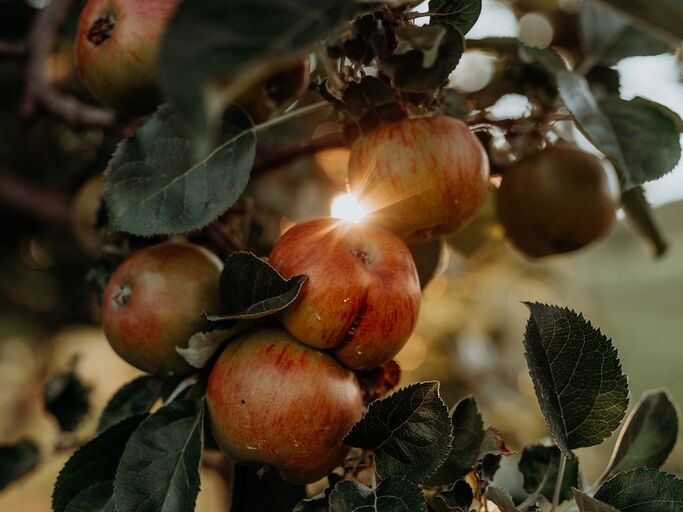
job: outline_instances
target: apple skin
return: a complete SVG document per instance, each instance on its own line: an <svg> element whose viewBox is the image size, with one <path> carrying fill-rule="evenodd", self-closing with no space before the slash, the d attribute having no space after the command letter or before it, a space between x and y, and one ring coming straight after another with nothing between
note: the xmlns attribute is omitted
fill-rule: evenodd
<svg viewBox="0 0 683 512"><path fill-rule="evenodd" d="M121 263L108 282L103 295L101 321L104 332L112 347L120 357L141 370L155 374L183 374L193 369L176 351L176 346L186 346L189 337L202 329L202 312L220 312L219 281L222 265L217 256L202 247L186 243L166 242L137 251Z"/></svg>
<svg viewBox="0 0 683 512"><path fill-rule="evenodd" d="M548 148L511 166L505 171L497 196L498 217L505 229L507 238L523 253L530 257L535 258L574 251L583 247L604 235L613 223L619 203L619 187L616 175L608 161L571 145L562 143Z"/></svg>
<svg viewBox="0 0 683 512"><path fill-rule="evenodd" d="M281 327L268 327L252 331L229 343L212 368L208 381L206 399L209 420L214 437L221 449L236 462L264 464L276 468L284 479L299 484L314 482L324 477L341 464L349 450L343 443L343 439L357 421L362 417L364 409L361 388L354 374L340 365L328 354L302 345Z"/></svg>
<svg viewBox="0 0 683 512"><path fill-rule="evenodd" d="M301 274L308 275L297 300L283 312L281 318L284 326L295 338L312 347L332 350L338 361L352 369L369 369L377 367L393 358L405 344L412 333L418 317L420 301L420 285L414 262L406 244L394 234L379 228L362 224L351 224L338 219L324 218L295 225L283 234L274 246L270 255L270 263L286 278Z"/></svg>
<svg viewBox="0 0 683 512"><path fill-rule="evenodd" d="M75 44L76 68L82 80L96 99L118 112L135 115L151 113L162 100L158 82L158 57L163 33L180 0L88 0L80 15Z"/></svg>
<svg viewBox="0 0 683 512"><path fill-rule="evenodd" d="M398 122L384 125L369 133L360 136L352 146L349 163L348 178L350 189L369 213L367 221L394 232L406 241L418 241L456 231L471 221L486 198L489 173L489 163L485 150L477 138L463 122L449 116L411 118Z"/></svg>

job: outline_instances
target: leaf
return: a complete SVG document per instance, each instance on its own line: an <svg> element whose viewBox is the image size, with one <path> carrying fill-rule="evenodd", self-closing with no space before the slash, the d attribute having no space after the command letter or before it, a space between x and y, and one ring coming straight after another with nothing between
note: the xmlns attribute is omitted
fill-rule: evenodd
<svg viewBox="0 0 683 512"><path fill-rule="evenodd" d="M203 444L203 400L177 400L163 407L143 421L127 443L117 470L114 486L114 498L117 512L168 512L182 510L193 510L200 485L199 478L199 468Z"/></svg>
<svg viewBox="0 0 683 512"><path fill-rule="evenodd" d="M454 407L451 413L451 420L453 427L451 447L446 460L428 480L428 485L446 485L454 482L468 473L472 469L480 455L480 449L485 437L482 419L478 409L476 399L471 395L459 401Z"/></svg>
<svg viewBox="0 0 683 512"><path fill-rule="evenodd" d="M671 45L657 37L632 25L629 20L622 15L609 8L604 7L593 0L588 0L583 2L580 12L579 20L581 41L585 53L594 62L610 66L627 57L657 55L671 51Z"/></svg>
<svg viewBox="0 0 683 512"><path fill-rule="evenodd" d="M422 66L425 68L429 68L434 65L438 56L440 45L448 30L443 25L426 25L422 26L410 25L405 25L397 28L395 32L400 41L404 41L410 44L411 48L421 51L423 55Z"/></svg>
<svg viewBox="0 0 683 512"><path fill-rule="evenodd" d="M617 440L611 460L606 470L606 475L611 476L619 472L640 467L659 468L665 461L676 443L678 432L678 413L672 399L666 390L659 390L646 392L628 417Z"/></svg>
<svg viewBox="0 0 683 512"><path fill-rule="evenodd" d="M568 458L572 449L599 444L617 428L625 413L628 402L628 389L626 377L622 373L617 353L610 340L581 316L570 309L536 303L526 303L531 312L524 339L525 355L536 393L546 424L557 445Z"/></svg>
<svg viewBox="0 0 683 512"><path fill-rule="evenodd" d="M420 488L412 481L402 478L391 477L383 480L374 490L355 481L346 480L338 483L330 494L329 503L329 512L427 512L426 504Z"/></svg>
<svg viewBox="0 0 683 512"><path fill-rule="evenodd" d="M398 390L392 396L371 402L365 415L352 429L345 439L345 444L355 447L374 450L378 473L384 478L400 475L418 483L422 482L436 470L447 457L452 428L447 409L439 394L439 383L434 381L414 384Z"/></svg>
<svg viewBox="0 0 683 512"><path fill-rule="evenodd" d="M504 490L494 486L488 486L485 493L485 497L492 502L499 508L500 512L520 512L518 508L516 507L510 494Z"/></svg>
<svg viewBox="0 0 683 512"><path fill-rule="evenodd" d="M601 502L577 489L573 489L575 500L580 512L619 512L616 508Z"/></svg>
<svg viewBox="0 0 683 512"><path fill-rule="evenodd" d="M52 378L47 384L45 388L44 395L45 406L46 410L56 418L62 431L69 432L73 432L88 412L89 406L89 398L90 389L83 384L77 376L74 370L70 370Z"/></svg>
<svg viewBox="0 0 683 512"><path fill-rule="evenodd" d="M595 499L613 506L621 512L680 512L683 508L683 481L675 476L652 468L639 468L632 470L618 473L600 487L595 495Z"/></svg>
<svg viewBox="0 0 683 512"><path fill-rule="evenodd" d="M536 65L548 73L553 74L566 70L567 66L565 62L551 47L543 48L539 48L525 45L521 43L519 45L519 53L520 57L524 62L528 62Z"/></svg>
<svg viewBox="0 0 683 512"><path fill-rule="evenodd" d="M161 393L163 383L161 379L151 376L142 376L126 384L117 391L107 404L101 415L97 431L101 433L122 420L128 417L148 412L152 406L157 400Z"/></svg>
<svg viewBox="0 0 683 512"><path fill-rule="evenodd" d="M329 496L338 482L343 478L333 473L327 476L328 481L328 485L323 492L310 498L302 499L294 508L291 512L328 512Z"/></svg>
<svg viewBox="0 0 683 512"><path fill-rule="evenodd" d="M40 454L38 446L32 440L24 439L10 445L0 445L0 490L2 490L34 469L38 464L40 460Z"/></svg>
<svg viewBox="0 0 683 512"><path fill-rule="evenodd" d="M119 144L104 180L104 197L112 229L142 236L183 233L204 227L232 206L240 196L246 186L254 159L256 138L247 115L238 107L231 107L226 113L223 125L222 144L197 159L189 126L171 106L164 105L130 137ZM181 5L195 4L189 1Z"/></svg>
<svg viewBox="0 0 683 512"><path fill-rule="evenodd" d="M519 469L523 476L523 487L526 492L533 493L541 487L540 491L548 500L552 501L558 474L561 452L556 446L532 445L524 447L519 464ZM578 487L578 459L574 455L567 460L560 495L560 500L565 501L572 498L572 487Z"/></svg>
<svg viewBox="0 0 683 512"><path fill-rule="evenodd" d="M481 444L479 455L480 459L487 455L506 456L510 456L517 452L509 450L501 433L498 429L490 425L485 431L483 440Z"/></svg>
<svg viewBox="0 0 683 512"><path fill-rule="evenodd" d="M187 347L176 347L176 351L192 366L196 368L204 368L209 362L213 356L223 345L226 341L243 332L250 326L245 323L233 323L232 327L210 331L196 333L189 338Z"/></svg>
<svg viewBox="0 0 683 512"><path fill-rule="evenodd" d="M196 133L206 132L226 105L234 100L253 85L293 60L303 57L315 43L335 33L356 12L358 5L353 0L301 0L294 2L283 2L272 0L236 0L229 2L218 0L205 0L200 2L182 2L170 23L163 41L160 58L161 82L168 97L192 124Z"/></svg>
<svg viewBox="0 0 683 512"><path fill-rule="evenodd" d="M458 30L462 35L466 35L475 24L481 14L482 6L481 0L430 0L428 6L429 13L439 13L439 16L432 16L430 19L430 24L444 24Z"/></svg>
<svg viewBox="0 0 683 512"><path fill-rule="evenodd" d="M662 35L668 37L674 42L683 40L683 7L679 0L658 0L656 3L649 0L601 0L601 2L627 15L636 23L642 24L646 28L656 31Z"/></svg>
<svg viewBox="0 0 683 512"><path fill-rule="evenodd" d="M668 251L668 244L661 232L654 219L652 210L646 198L642 187L637 187L622 192L622 207L628 219L634 227L639 233L648 243L650 250L655 257L661 257Z"/></svg>
<svg viewBox="0 0 683 512"><path fill-rule="evenodd" d="M218 315L207 315L207 319L213 322L222 322L234 320L246 320L262 318L276 313L284 309L295 301L308 276L300 275L285 279L267 262L251 253L242 251L233 253L227 259L220 278L220 291L225 313Z"/></svg>
<svg viewBox="0 0 683 512"><path fill-rule="evenodd" d="M146 417L145 413L123 419L78 449L65 464L56 481L52 499L52 512L113 512L114 507L112 494L115 474L126 443L134 431Z"/></svg>
<svg viewBox="0 0 683 512"><path fill-rule="evenodd" d="M395 93L390 85L372 76L364 76L359 83L353 82L349 83L343 93L342 99L348 116L358 124L364 132L371 131L383 122L393 122L405 118L407 114L399 103Z"/></svg>
<svg viewBox="0 0 683 512"><path fill-rule="evenodd" d="M454 510L457 512L469 512L470 507L474 497L472 489L469 483L463 479L459 479L454 483L450 489L438 493L437 496L445 503L449 510Z"/></svg>

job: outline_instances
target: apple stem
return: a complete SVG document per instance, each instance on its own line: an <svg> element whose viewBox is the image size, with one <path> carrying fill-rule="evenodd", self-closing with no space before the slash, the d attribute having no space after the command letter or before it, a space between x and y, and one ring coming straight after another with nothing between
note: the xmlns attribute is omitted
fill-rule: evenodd
<svg viewBox="0 0 683 512"><path fill-rule="evenodd" d="M183 391L190 387L198 382L199 378L199 374L193 374L181 381L164 402L164 405L167 405L177 398Z"/></svg>

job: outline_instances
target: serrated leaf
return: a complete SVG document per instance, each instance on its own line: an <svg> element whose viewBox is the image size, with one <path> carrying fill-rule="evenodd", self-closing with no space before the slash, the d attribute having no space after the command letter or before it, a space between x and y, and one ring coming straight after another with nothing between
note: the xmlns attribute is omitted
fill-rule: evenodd
<svg viewBox="0 0 683 512"><path fill-rule="evenodd" d="M666 37L670 38L672 42L683 41L683 7L679 0L657 0L657 2L653 2L649 0L600 0L604 3L624 13L635 23L641 24L645 29L652 30Z"/></svg>
<svg viewBox="0 0 683 512"><path fill-rule="evenodd" d="M4 489L13 482L19 479L34 469L38 464L40 460L40 453L36 443L28 439L23 439L13 444L7 445L0 445L0 490Z"/></svg>
<svg viewBox="0 0 683 512"><path fill-rule="evenodd" d="M161 393L163 383L161 379L151 376L142 376L122 386L114 395L107 404L100 418L97 431L100 433L106 430L113 425L130 416L148 412L152 406L157 400Z"/></svg>
<svg viewBox="0 0 683 512"><path fill-rule="evenodd" d="M262 318L276 313L284 309L295 301L307 277L303 275L297 275L287 279L283 278L269 263L249 252L235 252L230 255L225 263L220 279L220 291L225 312L219 315L207 315L207 319L212 322L223 322L235 320L248 320Z"/></svg>
<svg viewBox="0 0 683 512"><path fill-rule="evenodd" d="M54 377L46 384L44 395L44 401L46 410L55 417L58 422L61 429L66 432L73 432L88 412L89 406L89 397L90 389L81 382L74 370L69 370Z"/></svg>
<svg viewBox="0 0 683 512"><path fill-rule="evenodd" d="M555 487L557 480L561 455L560 451L556 446L531 445L524 448L519 464L519 469L523 476L523 487L526 492L532 493L540 488L540 493L552 502ZM560 500L565 501L572 498L572 488L579 486L578 471L579 467L578 458L574 457L567 459L563 480L560 489Z"/></svg>
<svg viewBox="0 0 683 512"><path fill-rule="evenodd" d="M465 479L459 479L448 490L442 491L437 494L437 497L443 501L449 510L453 510L456 512L469 512L472 502L474 498L474 494L470 485Z"/></svg>
<svg viewBox="0 0 683 512"><path fill-rule="evenodd" d="M680 512L683 508L683 481L674 475L651 468L639 468L632 470L618 473L600 487L595 495L595 499L613 506L621 512Z"/></svg>
<svg viewBox="0 0 683 512"><path fill-rule="evenodd" d="M343 481L338 483L330 494L329 503L329 512L427 512L426 504L420 488L414 482L407 479L392 477L383 480L374 490L355 481Z"/></svg>
<svg viewBox="0 0 683 512"><path fill-rule="evenodd" d="M52 512L110 512L114 511L113 500L113 487L115 474L126 443L134 431L148 415L140 414L125 419L117 423L78 449L67 462L60 473L56 482L52 498Z"/></svg>
<svg viewBox="0 0 683 512"><path fill-rule="evenodd" d="M485 431L479 452L479 459L486 455L505 456L510 456L517 452L509 450L504 439L500 431L496 428L490 425Z"/></svg>
<svg viewBox="0 0 683 512"><path fill-rule="evenodd" d="M580 512L619 512L618 510L610 505L601 502L577 489L573 489L575 500Z"/></svg>
<svg viewBox="0 0 683 512"><path fill-rule="evenodd" d="M199 469L203 445L203 400L177 400L163 407L143 421L127 443L116 472L114 487L114 499L117 512L168 512L182 510L193 510L200 485L199 478Z"/></svg>
<svg viewBox="0 0 683 512"><path fill-rule="evenodd" d="M482 6L481 0L430 0L428 6L429 13L438 13L438 15L430 17L430 24L444 24L452 27L458 30L461 34L466 35L475 24L481 14Z"/></svg>
<svg viewBox="0 0 683 512"><path fill-rule="evenodd" d="M602 6L594 0L583 1L579 17L580 34L584 53L590 57L594 62L610 66L627 57L657 55L671 51L671 45L649 33L641 30L631 24L629 20L614 10Z"/></svg>
<svg viewBox="0 0 683 512"><path fill-rule="evenodd" d="M196 368L204 368L208 363L216 352L223 346L225 342L248 328L247 323L235 323L231 327L227 328L210 331L196 333L189 338L187 347L176 347L176 351L192 366Z"/></svg>
<svg viewBox="0 0 683 512"><path fill-rule="evenodd" d="M485 437L483 423L476 400L473 396L468 396L459 401L454 407L451 413L451 420L453 427L451 447L445 461L427 481L428 485L446 485L454 482L471 471L480 455L480 450Z"/></svg>
<svg viewBox="0 0 683 512"><path fill-rule="evenodd" d="M668 392L664 390L646 392L634 408L624 424L614 449L612 457L605 473L610 476L620 472L641 467L659 468L665 461L676 443L678 432L678 414L674 403Z"/></svg>
<svg viewBox="0 0 683 512"><path fill-rule="evenodd" d="M581 316L570 309L536 303L527 303L531 313L527 325L524 341L525 355L541 410L549 430L560 450L569 458L572 449L596 445L612 434L623 418L628 404L628 389L626 377L622 373L617 353L610 340Z"/></svg>
<svg viewBox="0 0 683 512"><path fill-rule="evenodd" d="M112 159L104 180L104 197L112 229L142 236L177 234L202 228L230 208L239 198L247 184L255 153L256 138L247 115L239 107L233 106L225 113L220 144L197 158L189 126L171 105L163 105L134 135L120 143Z"/></svg>
<svg viewBox="0 0 683 512"><path fill-rule="evenodd" d="M439 394L439 382L431 381L411 385L400 389L390 396L371 403L365 415L352 429L345 439L345 445L374 450L377 472L384 478L400 475L419 483L431 475L446 459L452 438L451 434L452 428L447 408Z"/></svg>
<svg viewBox="0 0 683 512"><path fill-rule="evenodd" d="M499 508L500 512L520 512L518 508L516 507L510 494L506 491L500 488L493 486L488 486L485 493L485 497L492 502Z"/></svg>

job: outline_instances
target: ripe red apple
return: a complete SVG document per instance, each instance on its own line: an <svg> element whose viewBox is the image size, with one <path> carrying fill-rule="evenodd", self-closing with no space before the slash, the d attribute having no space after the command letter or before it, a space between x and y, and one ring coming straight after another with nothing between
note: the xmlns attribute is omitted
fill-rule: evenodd
<svg viewBox="0 0 683 512"><path fill-rule="evenodd" d="M612 224L619 204L619 186L614 170L609 162L569 144L558 144L520 161L506 169L497 196L498 216L505 229L507 238L521 251L530 257L540 257L577 250L604 235Z"/></svg>
<svg viewBox="0 0 683 512"><path fill-rule="evenodd" d="M186 345L189 338L202 328L202 312L216 312L220 310L219 279L223 264L214 254L201 247L192 244L167 242L136 251L118 267L108 282L104 292L101 315L102 327L113 349L125 360L134 366L149 373L162 374L173 374L184 373L192 368L176 351L176 347Z"/></svg>
<svg viewBox="0 0 683 512"><path fill-rule="evenodd" d="M361 388L354 374L337 363L330 355L301 344L283 329L270 327L253 331L229 343L213 367L208 382L206 399L210 424L217 443L228 456L237 462L265 464L278 470L282 477L294 483L311 483L328 474L343 461L349 449L343 442L344 437L364 413Z"/></svg>
<svg viewBox="0 0 683 512"><path fill-rule="evenodd" d="M411 118L398 122L384 125L369 133L360 136L351 147L348 175L350 188L370 214L367 221L396 233L405 240L416 241L455 231L470 222L486 198L489 170L488 158L482 145L465 124L453 118L444 116Z"/></svg>
<svg viewBox="0 0 683 512"><path fill-rule="evenodd" d="M414 328L418 316L420 300L420 286L416 269L410 251L403 241L392 233L372 226L348 223L337 219L324 218L295 225L281 236L274 246L270 256L270 263L285 277L301 274L309 275L295 303L284 311L281 318L285 327L295 338L315 348L333 350L335 357L343 364L354 369L370 369L385 363L395 356L406 343Z"/></svg>
<svg viewBox="0 0 683 512"><path fill-rule="evenodd" d="M180 0L88 0L81 13L75 42L76 68L85 85L98 100L119 112L130 114L144 114L152 112L159 104L161 96L158 83L158 56L163 33Z"/></svg>

